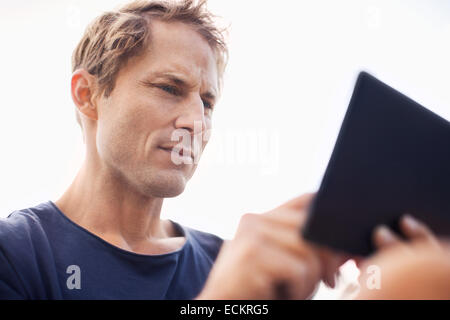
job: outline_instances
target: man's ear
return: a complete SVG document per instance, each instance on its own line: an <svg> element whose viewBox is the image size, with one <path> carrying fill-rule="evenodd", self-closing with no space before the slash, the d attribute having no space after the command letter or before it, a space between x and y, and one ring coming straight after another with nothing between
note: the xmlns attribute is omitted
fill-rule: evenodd
<svg viewBox="0 0 450 320"><path fill-rule="evenodd" d="M84 69L78 69L73 73L71 81L71 90L72 98L76 106L80 113L89 118L93 120L98 120L98 114L97 107L95 101L96 80L94 76Z"/></svg>

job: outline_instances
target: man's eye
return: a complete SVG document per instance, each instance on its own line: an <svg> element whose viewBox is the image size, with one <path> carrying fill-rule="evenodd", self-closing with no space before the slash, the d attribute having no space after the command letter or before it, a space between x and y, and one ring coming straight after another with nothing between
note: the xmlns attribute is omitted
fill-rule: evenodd
<svg viewBox="0 0 450 320"><path fill-rule="evenodd" d="M204 100L203 103L205 108L210 109L212 109L212 104L207 101Z"/></svg>
<svg viewBox="0 0 450 320"><path fill-rule="evenodd" d="M158 88L172 95L178 96L179 94L179 92L177 88L169 85L159 85Z"/></svg>

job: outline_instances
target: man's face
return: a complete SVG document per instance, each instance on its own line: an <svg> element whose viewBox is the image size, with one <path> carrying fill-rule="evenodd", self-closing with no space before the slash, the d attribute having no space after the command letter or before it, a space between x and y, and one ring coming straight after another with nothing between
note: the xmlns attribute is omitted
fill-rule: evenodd
<svg viewBox="0 0 450 320"><path fill-rule="evenodd" d="M186 183L192 176L196 168L196 161L190 161L174 162L171 148L179 144L179 140L172 141L173 132L182 130L196 143L201 154L208 141L202 138L211 127L212 110L218 93L216 60L213 52L206 40L189 25L178 22L153 21L151 28L151 43L144 53L128 61L119 72L114 90L108 98L100 98L98 105L98 116L96 138L97 149L101 160L118 177L131 187L146 196L163 197L174 197L183 192ZM184 150L184 155L188 155L190 150ZM200 131L194 133L194 125Z"/></svg>

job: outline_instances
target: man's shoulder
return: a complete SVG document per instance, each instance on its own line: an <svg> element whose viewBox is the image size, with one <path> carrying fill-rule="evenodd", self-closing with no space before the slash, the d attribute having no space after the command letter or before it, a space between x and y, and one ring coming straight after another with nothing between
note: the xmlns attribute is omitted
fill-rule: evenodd
<svg viewBox="0 0 450 320"><path fill-rule="evenodd" d="M224 240L220 237L214 234L189 227L183 227L189 235L194 246L198 246L200 248L213 260L215 260L221 247L223 244Z"/></svg>
<svg viewBox="0 0 450 320"><path fill-rule="evenodd" d="M0 299L11 298L15 298L19 299L32 296L44 287L40 282L44 275L43 267L48 269L48 266L52 264L50 246L47 234L48 224L52 209L49 203L43 203L36 206L24 209L14 211L5 218L0 218Z"/></svg>
<svg viewBox="0 0 450 320"><path fill-rule="evenodd" d="M48 220L49 214L53 209L49 202L36 205L36 206L18 210L16 210L11 213L5 218L0 218L0 246L4 248L6 245L11 246L31 244L28 242L36 236L41 236L45 233L44 226Z"/></svg>

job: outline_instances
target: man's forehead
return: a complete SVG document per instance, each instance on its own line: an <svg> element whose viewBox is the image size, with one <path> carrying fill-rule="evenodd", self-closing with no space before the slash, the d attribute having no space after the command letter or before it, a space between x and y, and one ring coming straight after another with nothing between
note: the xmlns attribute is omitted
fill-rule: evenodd
<svg viewBox="0 0 450 320"><path fill-rule="evenodd" d="M165 22L156 20L158 21L151 22L150 29L148 50L156 55L161 54L169 58L171 55L187 57L199 64L205 66L216 63L216 58L212 48L206 39L192 26L188 24L180 22Z"/></svg>
<svg viewBox="0 0 450 320"><path fill-rule="evenodd" d="M177 78L190 83L197 81L207 82L209 86L213 86L217 92L217 81L218 73L216 56L207 41L191 26L182 22L166 22L157 20L151 22L149 40L149 45L145 53L145 57L146 71L156 76Z"/></svg>

